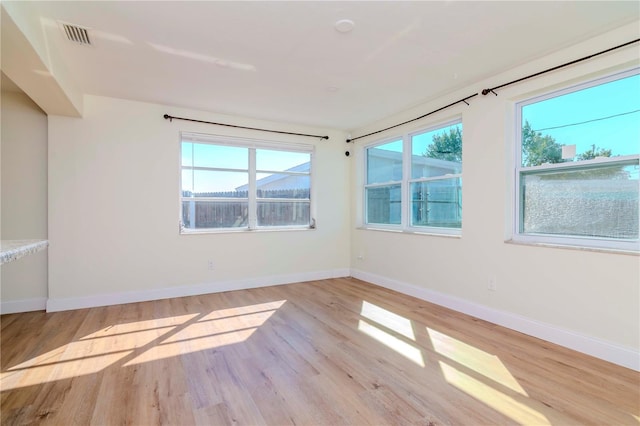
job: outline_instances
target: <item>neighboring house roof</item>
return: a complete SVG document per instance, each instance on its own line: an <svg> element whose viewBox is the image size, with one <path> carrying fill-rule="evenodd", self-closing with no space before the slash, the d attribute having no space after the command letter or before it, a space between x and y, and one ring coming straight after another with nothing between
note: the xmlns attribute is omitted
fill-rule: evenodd
<svg viewBox="0 0 640 426"><path fill-rule="evenodd" d="M258 187L291 177L290 175L279 173L275 173L265 177L257 180L256 182ZM284 172L309 172L310 168L310 162L306 162L284 170ZM236 191L248 191L248 184L245 184L236 188L235 187Z"/></svg>
<svg viewBox="0 0 640 426"><path fill-rule="evenodd" d="M413 155L412 162L413 164L420 163L420 165L427 166L442 168L447 169L457 169L460 167L460 163L453 161L439 159L428 157L421 155ZM401 161L402 157L402 152L393 151L382 149L375 149L375 156L378 158L383 158L392 160L397 161Z"/></svg>

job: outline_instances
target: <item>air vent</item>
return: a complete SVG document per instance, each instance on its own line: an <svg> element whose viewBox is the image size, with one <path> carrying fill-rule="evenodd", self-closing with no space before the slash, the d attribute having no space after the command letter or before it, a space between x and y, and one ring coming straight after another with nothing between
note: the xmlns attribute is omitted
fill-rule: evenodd
<svg viewBox="0 0 640 426"><path fill-rule="evenodd" d="M67 38L70 41L84 45L92 45L89 37L88 29L79 26L63 23L61 23L62 27Z"/></svg>

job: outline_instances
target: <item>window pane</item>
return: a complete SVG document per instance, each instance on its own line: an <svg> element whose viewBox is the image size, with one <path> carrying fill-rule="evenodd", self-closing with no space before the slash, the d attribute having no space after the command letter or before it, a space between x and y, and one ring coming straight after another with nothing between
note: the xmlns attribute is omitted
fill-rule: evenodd
<svg viewBox="0 0 640 426"><path fill-rule="evenodd" d="M639 224L639 167L637 162L633 165L607 165L563 171L531 172L521 175L521 201L522 209L521 232L623 239L637 239Z"/></svg>
<svg viewBox="0 0 640 426"><path fill-rule="evenodd" d="M411 207L411 218L413 226L425 226L455 228L461 228L462 216L462 182L460 178L452 178L432 181L413 183L411 185L412 202Z"/></svg>
<svg viewBox="0 0 640 426"><path fill-rule="evenodd" d="M181 188L183 197L191 197L193 193L193 169L183 169L181 173Z"/></svg>
<svg viewBox="0 0 640 426"><path fill-rule="evenodd" d="M390 185L390 186L371 188L366 188L366 222L370 224L401 224L401 185Z"/></svg>
<svg viewBox="0 0 640 426"><path fill-rule="evenodd" d="M212 171L206 170L194 170L194 186L193 190L196 197L240 197L247 198L248 186L248 172L242 172Z"/></svg>
<svg viewBox="0 0 640 426"><path fill-rule="evenodd" d="M257 176L257 198L287 198L310 199L310 175L273 174L259 173Z"/></svg>
<svg viewBox="0 0 640 426"><path fill-rule="evenodd" d="M462 173L462 123L444 127L416 135L412 136L412 155L411 174L413 179Z"/></svg>
<svg viewBox="0 0 640 426"><path fill-rule="evenodd" d="M193 165L192 161L193 157L193 143L187 142L182 142L181 147L181 165L184 166L191 166Z"/></svg>
<svg viewBox="0 0 640 426"><path fill-rule="evenodd" d="M628 77L534 103L522 107L522 166L535 166L547 163L588 160L598 157L609 157L638 154L640 150L640 74Z"/></svg>
<svg viewBox="0 0 640 426"><path fill-rule="evenodd" d="M259 201L257 205L258 209L257 214L258 226L304 226L310 224L310 202L267 202Z"/></svg>
<svg viewBox="0 0 640 426"><path fill-rule="evenodd" d="M396 141L373 147L367 149L367 184L399 181L402 179L402 140Z"/></svg>
<svg viewBox="0 0 640 426"><path fill-rule="evenodd" d="M182 219L184 227L188 229L217 228L226 228L247 227L248 219L248 202L245 200L241 200L229 202L223 201L202 201L191 200L182 202Z"/></svg>
<svg viewBox="0 0 640 426"><path fill-rule="evenodd" d="M197 167L223 168L244 170L248 170L248 148L219 145L203 144L193 143L194 157L194 166Z"/></svg>
<svg viewBox="0 0 640 426"><path fill-rule="evenodd" d="M256 149L256 167L258 171L286 171L309 172L310 168L310 161L311 157L310 153L298 152L291 152L274 150Z"/></svg>

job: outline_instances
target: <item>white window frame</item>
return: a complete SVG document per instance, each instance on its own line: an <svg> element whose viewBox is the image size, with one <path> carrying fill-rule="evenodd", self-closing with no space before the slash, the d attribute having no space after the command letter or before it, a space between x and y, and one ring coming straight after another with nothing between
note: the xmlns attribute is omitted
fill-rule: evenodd
<svg viewBox="0 0 640 426"><path fill-rule="evenodd" d="M540 165L528 167L522 166L522 110L525 106L604 84L635 75L640 74L640 67L629 70L582 82L577 84L520 101L515 104L516 119L515 124L515 166L514 171L513 218L512 241L527 244L574 247L588 249L595 249L629 251L636 251L640 250L639 240L624 240L611 238L533 233L522 232L522 216L521 179L522 175L532 171L538 171L571 170L609 164L613 165L617 164L622 165L640 161L640 155L630 155L562 163Z"/></svg>
<svg viewBox="0 0 640 426"><path fill-rule="evenodd" d="M314 145L267 141L190 132L181 132L179 143L179 180L178 215L180 235L256 231L310 230L316 228L315 209L315 187L314 180L315 149ZM204 144L245 148L248 150L248 196L247 200L248 206L248 226L242 227L201 228L194 229L184 227L182 220L182 210L183 202L191 199L191 197L183 197L182 190L182 170L186 168L217 171L239 171L239 169L228 169L217 167L198 167L182 165L182 142L190 142ZM294 175L308 175L310 184L310 197L308 201L310 205L310 223L306 225L258 226L257 209L258 201L262 201L257 196L257 173L268 173ZM276 171L257 169L256 154L257 149L273 150L277 151L306 153L310 155L310 168L309 173L304 172ZM221 198L198 197L196 201L220 201ZM308 200L285 199L289 202L304 201ZM267 201L285 201L276 198ZM244 199L232 199L235 201Z"/></svg>
<svg viewBox="0 0 640 426"><path fill-rule="evenodd" d="M428 126L414 131L376 141L363 146L364 158L364 174L362 192L362 229L381 230L431 235L460 236L463 228L454 228L412 225L411 196L411 183L440 180L462 177L462 173L451 175L446 175L424 178L412 179L411 173L412 161L412 138L417 135L457 124L463 124L462 116L457 116L456 118L439 121ZM368 164L368 149L402 139L402 179L398 181L393 181L371 184L367 184ZM366 190L370 188L383 187L400 184L401 200L401 224L386 224L368 223L367 219L368 213Z"/></svg>

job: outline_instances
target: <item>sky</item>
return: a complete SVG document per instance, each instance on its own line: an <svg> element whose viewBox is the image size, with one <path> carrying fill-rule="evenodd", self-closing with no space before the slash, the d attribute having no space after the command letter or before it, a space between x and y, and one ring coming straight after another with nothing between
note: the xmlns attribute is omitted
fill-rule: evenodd
<svg viewBox="0 0 640 426"><path fill-rule="evenodd" d="M611 156L640 154L640 75L636 75L562 96L523 106L522 110L523 124L526 119L533 129L545 135L550 135L561 145L576 145L576 153L580 154L594 146L613 150Z"/></svg>
<svg viewBox="0 0 640 426"><path fill-rule="evenodd" d="M182 165L187 166L221 168L238 170L234 171L182 170L182 190L201 192L233 191L238 187L248 184L248 148L240 147L182 142ZM273 172L284 171L300 164L310 161L310 153L271 150L263 149L256 149L256 171L268 171ZM257 181L274 173L256 173Z"/></svg>

